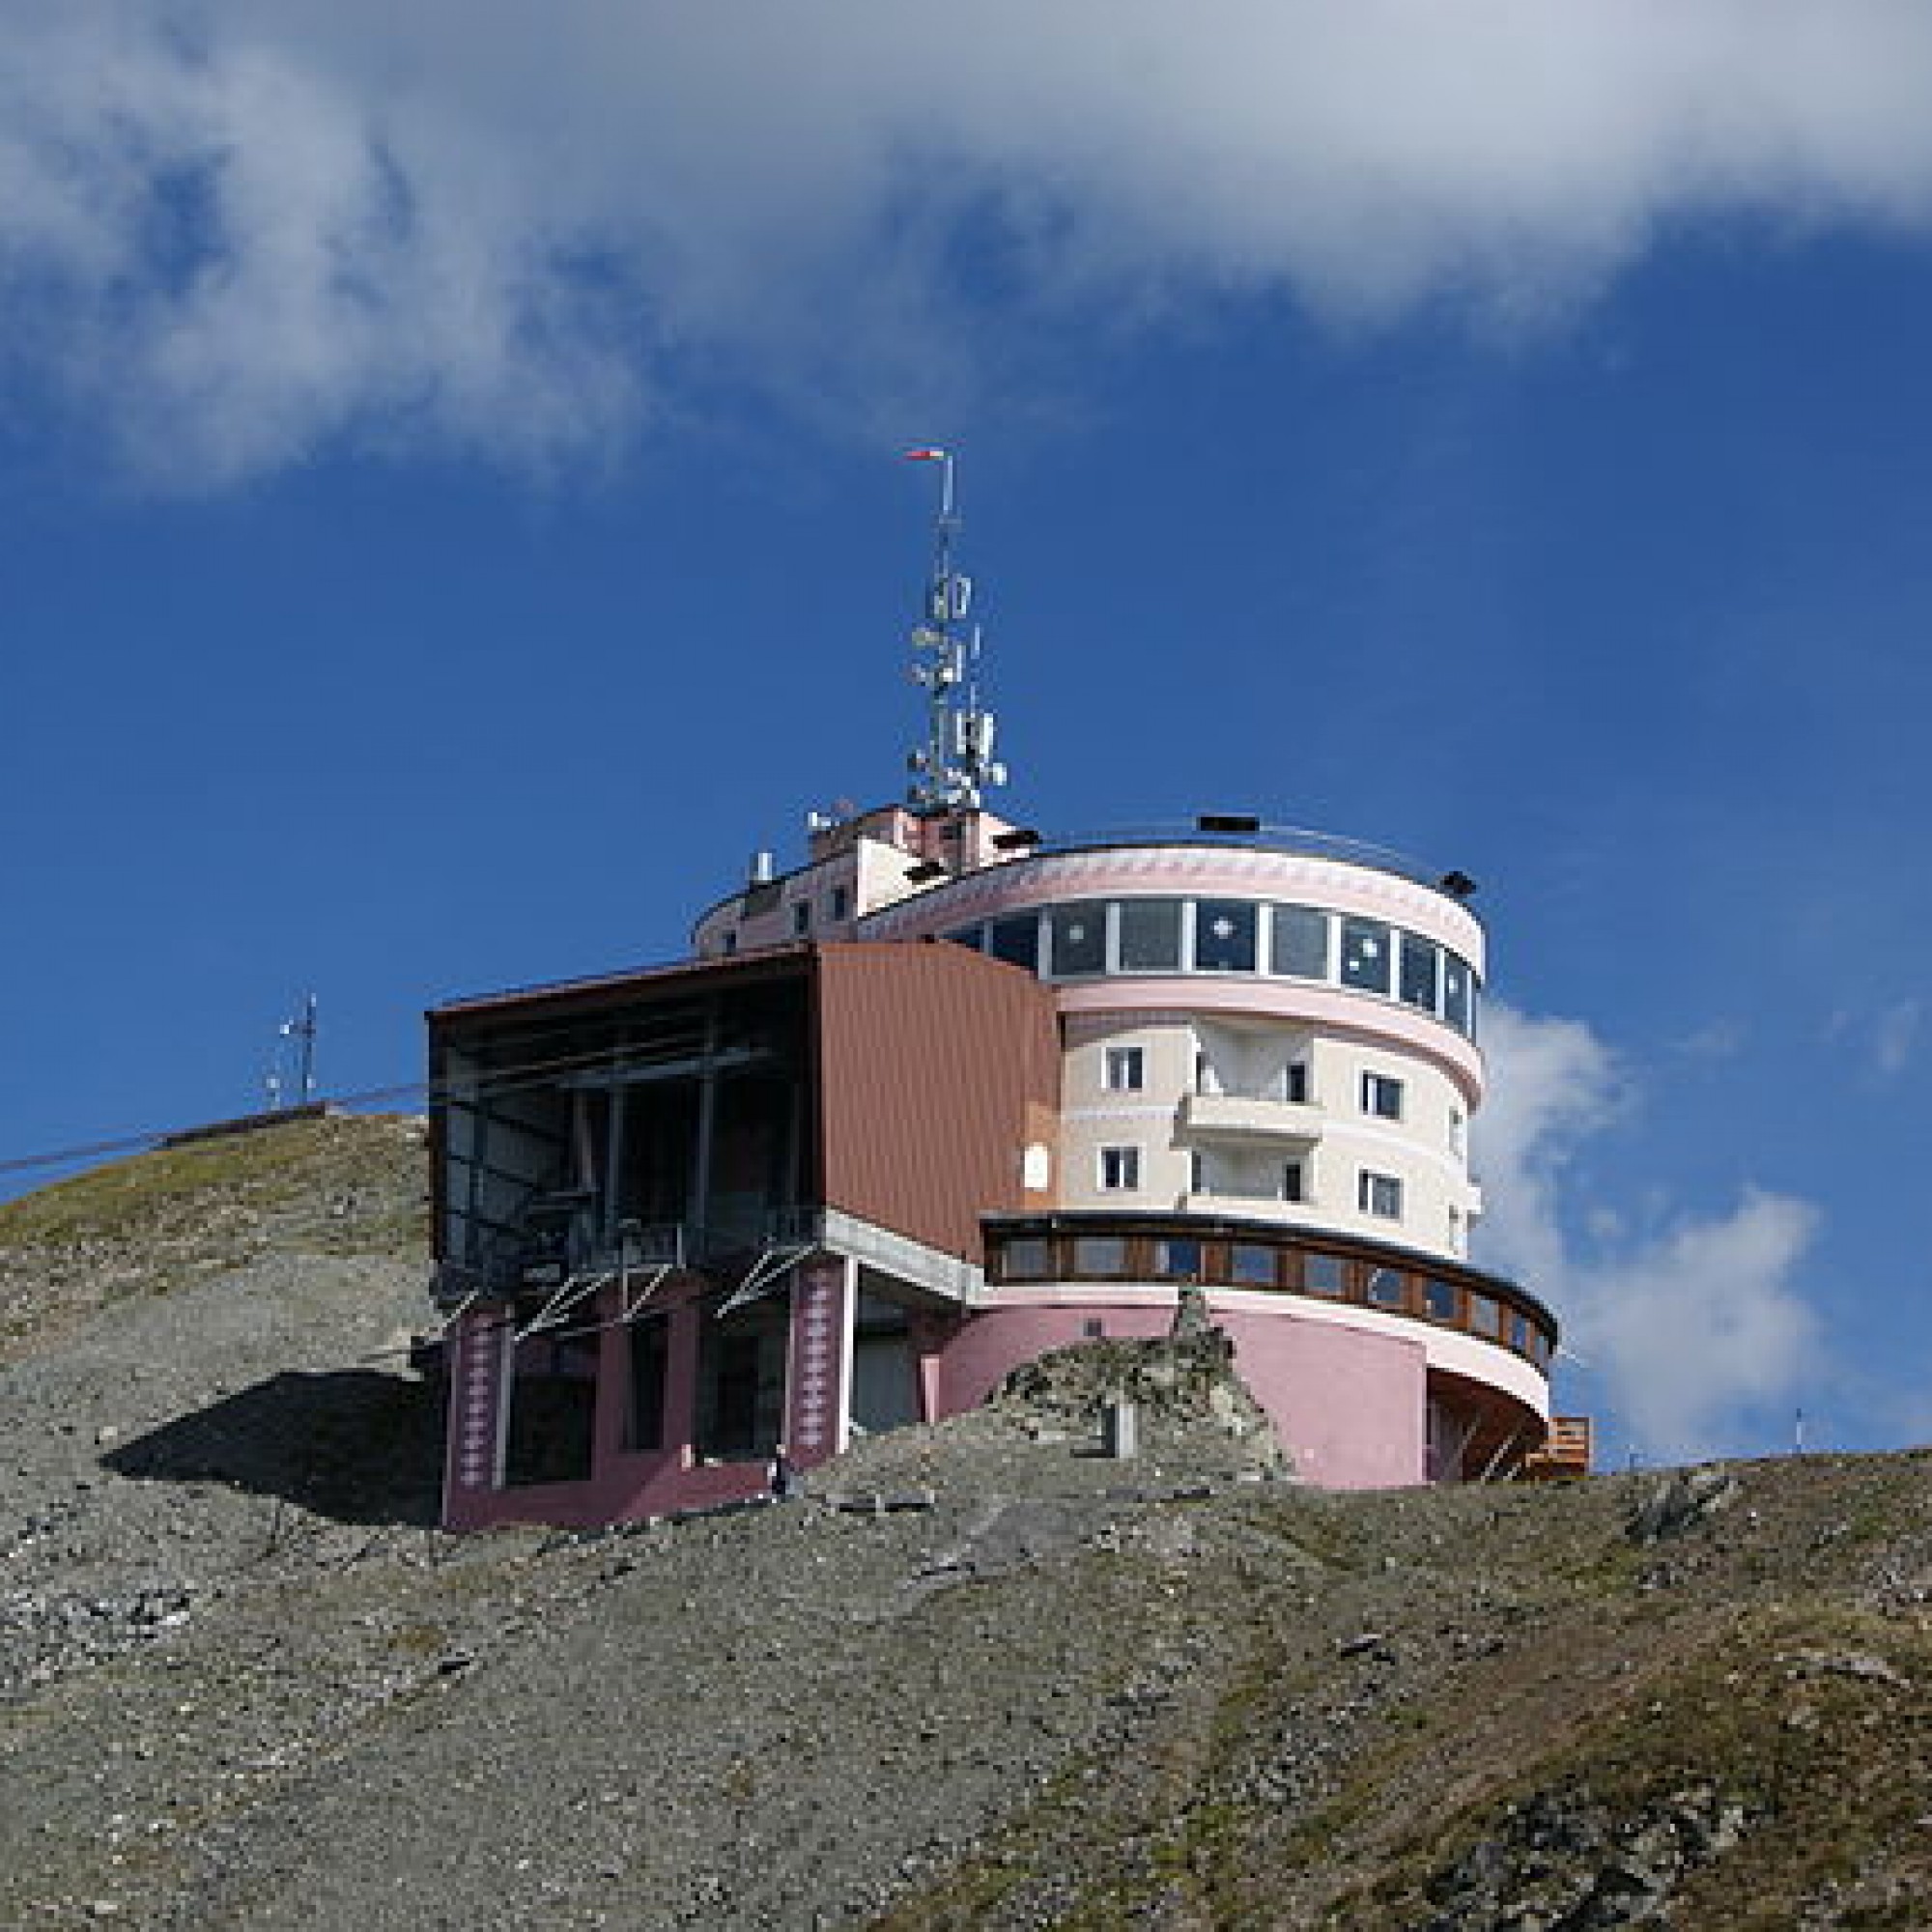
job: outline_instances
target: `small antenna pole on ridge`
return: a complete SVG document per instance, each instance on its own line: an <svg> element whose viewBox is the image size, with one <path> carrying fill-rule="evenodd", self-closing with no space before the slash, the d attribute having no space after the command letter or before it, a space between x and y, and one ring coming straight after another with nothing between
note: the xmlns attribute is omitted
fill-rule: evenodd
<svg viewBox="0 0 1932 1932"><path fill-rule="evenodd" d="M289 1087L293 1086L297 1105L304 1105L315 1099L315 1049L319 1030L317 997L312 993L305 995L296 1016L282 1023L277 1030L278 1041L297 1043L297 1066L292 1083L284 1078L282 1054L279 1049L267 1077L267 1086L271 1109L280 1109Z"/></svg>
<svg viewBox="0 0 1932 1932"><path fill-rule="evenodd" d="M940 504L935 524L932 570L921 622L912 629L913 677L928 691L926 743L909 756L908 804L922 812L942 813L979 810L985 790L1006 783L1006 769L992 756L997 721L979 701L980 626L968 623L973 592L972 580L953 566L952 548L959 522L956 510L954 462L950 450L929 445L906 451L907 460L937 464L940 469Z"/></svg>

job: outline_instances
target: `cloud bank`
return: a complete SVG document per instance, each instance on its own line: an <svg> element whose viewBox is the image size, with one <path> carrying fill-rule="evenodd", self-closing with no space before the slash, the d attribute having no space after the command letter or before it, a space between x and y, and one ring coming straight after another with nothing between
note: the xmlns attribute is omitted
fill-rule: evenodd
<svg viewBox="0 0 1932 1932"><path fill-rule="evenodd" d="M1752 1410L1791 1397L1803 1376L1816 1377L1820 1323L1795 1286L1818 1221L1815 1208L1798 1198L1749 1188L1726 1214L1690 1213L1649 1204L1641 1228L1612 1205L1593 1210L1576 1172L1586 1142L1622 1119L1630 1084L1612 1053L1584 1026L1573 1020L1526 1016L1493 1005L1486 1014L1486 1044L1494 1094L1477 1122L1479 1161L1490 1209L1481 1225L1480 1259L1532 1287L1558 1310L1567 1347L1599 1374L1623 1433L1651 1460L1685 1461L1720 1449Z"/></svg>
<svg viewBox="0 0 1932 1932"><path fill-rule="evenodd" d="M337 0L26 0L10 10L0 98L0 333L15 394L48 385L156 475L216 483L288 463L341 433L479 449L514 462L582 458L721 379L864 405L957 375L989 332L1052 319L1159 315L1201 297L1280 295L1343 323L1375 323L1434 301L1512 323L1563 311L1637 255L1662 227L1715 215L1923 226L1932 216L1932 12L1909 0L1226 0L1204 11L1150 0L984 0L967 11L923 0L738 0L736 5Z"/></svg>

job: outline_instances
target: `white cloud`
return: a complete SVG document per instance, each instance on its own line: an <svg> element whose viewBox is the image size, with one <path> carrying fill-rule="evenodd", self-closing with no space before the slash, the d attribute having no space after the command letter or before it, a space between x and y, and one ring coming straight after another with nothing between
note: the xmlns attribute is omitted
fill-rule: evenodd
<svg viewBox="0 0 1932 1932"><path fill-rule="evenodd" d="M1000 315L1151 313L1198 292L1282 292L1338 320L1380 319L1438 298L1511 323L1562 311L1640 251L1661 226L1712 213L1923 225L1932 210L1932 13L1911 0L1227 0L1204 13L1151 0L985 0L966 12L926 0L740 0L729 8L584 0L568 7L355 0L106 0L87 7L29 4L11 9L0 99L0 337L18 367L58 377L156 469L218 480L295 459L331 434L427 435L526 460L609 445L697 367L865 410L953 379Z"/></svg>
<svg viewBox="0 0 1932 1932"><path fill-rule="evenodd" d="M1922 1019L1922 1005L1917 998L1907 998L1886 1009L1877 1015L1873 1023L1872 1052L1874 1068L1881 1078L1891 1079L1903 1072L1915 1050Z"/></svg>
<svg viewBox="0 0 1932 1932"><path fill-rule="evenodd" d="M1817 1212L1807 1202L1751 1187L1728 1212L1701 1213L1667 1207L1637 1230L1624 1216L1601 1214L1574 1175L1584 1143L1619 1118L1630 1086L1615 1057L1588 1029L1572 1020L1533 1017L1492 1007L1486 1030L1493 1094L1478 1122L1478 1152L1490 1209L1481 1227L1480 1257L1549 1299L1563 1321L1566 1344L1599 1375L1626 1434L1652 1459L1684 1460L1719 1449L1750 1410L1791 1396L1804 1375L1815 1378L1820 1324L1795 1280L1815 1232Z"/></svg>

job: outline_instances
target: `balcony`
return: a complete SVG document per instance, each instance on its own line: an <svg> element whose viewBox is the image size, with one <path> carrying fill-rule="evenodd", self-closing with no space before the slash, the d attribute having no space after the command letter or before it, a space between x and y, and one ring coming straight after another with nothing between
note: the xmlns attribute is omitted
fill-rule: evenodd
<svg viewBox="0 0 1932 1932"><path fill-rule="evenodd" d="M1178 1198L1178 1211L1194 1216L1237 1215L1249 1219L1275 1221L1288 1225L1320 1223L1321 1218L1311 1202L1285 1199L1279 1192L1250 1191L1238 1185L1225 1185L1217 1188L1187 1191Z"/></svg>
<svg viewBox="0 0 1932 1932"><path fill-rule="evenodd" d="M1237 1139L1311 1149L1321 1135L1321 1113L1314 1104L1258 1093L1228 1092L1212 1094L1195 1092L1181 1098L1177 1128L1185 1135Z"/></svg>

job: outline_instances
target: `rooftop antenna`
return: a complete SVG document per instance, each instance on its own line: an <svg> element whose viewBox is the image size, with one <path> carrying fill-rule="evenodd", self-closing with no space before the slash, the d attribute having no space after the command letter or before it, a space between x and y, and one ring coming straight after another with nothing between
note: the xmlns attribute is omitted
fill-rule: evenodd
<svg viewBox="0 0 1932 1932"><path fill-rule="evenodd" d="M919 812L945 813L978 810L986 789L1006 784L1007 769L993 757L996 719L980 701L978 675L982 638L978 623L969 623L973 590L972 579L954 568L952 543L961 524L955 509L954 468L952 454L938 446L908 449L907 460L939 465L941 487L931 570L921 622L912 629L913 678L928 692L926 742L909 755L908 804Z"/></svg>

